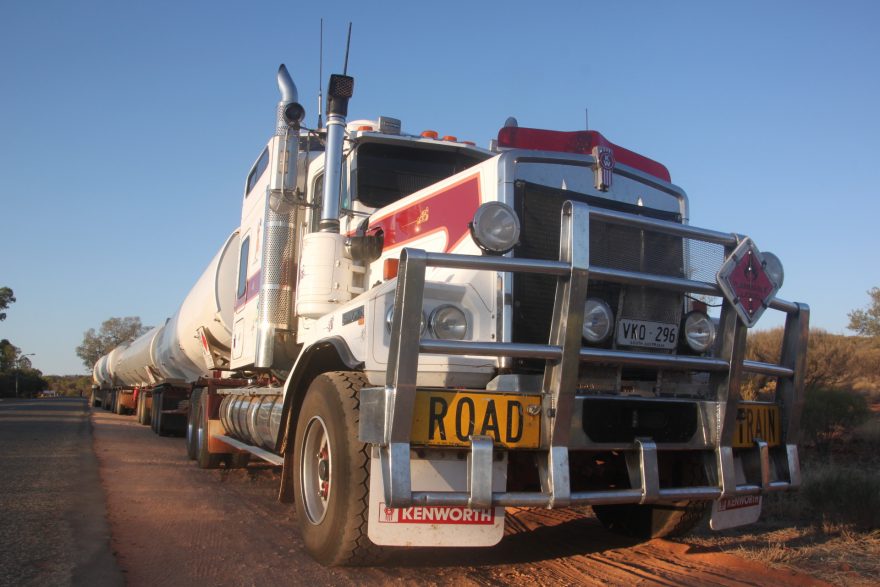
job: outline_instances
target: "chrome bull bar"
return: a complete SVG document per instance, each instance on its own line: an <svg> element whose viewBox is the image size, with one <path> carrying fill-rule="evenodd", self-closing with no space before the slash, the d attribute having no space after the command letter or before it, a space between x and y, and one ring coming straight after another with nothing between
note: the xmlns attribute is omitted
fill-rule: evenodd
<svg viewBox="0 0 880 587"><path fill-rule="evenodd" d="M800 486L800 470L796 443L803 402L803 382L809 326L809 307L775 298L769 307L787 313L780 365L744 360L747 329L727 299L723 301L719 331L719 357L678 356L581 347L583 312L589 279L723 297L718 285L681 278L589 266L589 219L593 218L721 245L728 256L740 241L739 236L589 206L568 200L563 206L559 261L433 253L408 248L401 251L385 388L362 389L359 438L377 449L384 479L385 503L392 507L429 506L465 506L476 508L503 506L563 507L574 504L650 503L660 501L703 500L792 489ZM696 487L660 488L656 443L651 438L637 438L629 453L638 458L639 488L572 492L569 475L569 439L574 408L579 364L583 362L628 365L708 372L716 391L717 411L716 434L714 439L716 484ZM419 355L424 353L546 359L542 397L541 446L538 452L541 492L492 492L493 441L490 437L472 436L469 458L469 491L411 491L410 443ZM549 344L431 340L419 338L426 267L533 273L558 277ZM737 484L733 440L743 371L778 377L776 399L782 418L782 447L771 464L771 447L756 437L753 449L738 449L737 454L748 459L761 482Z"/></svg>

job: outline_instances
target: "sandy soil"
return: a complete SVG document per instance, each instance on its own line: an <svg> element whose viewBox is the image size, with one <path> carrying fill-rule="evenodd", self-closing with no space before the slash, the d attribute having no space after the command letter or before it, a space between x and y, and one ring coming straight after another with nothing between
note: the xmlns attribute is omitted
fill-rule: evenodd
<svg viewBox="0 0 880 587"><path fill-rule="evenodd" d="M639 545L607 533L587 511L509 510L506 536L497 547L467 551L456 549L412 549L398 552L382 568L328 569L316 564L303 550L292 506L275 501L280 473L273 467L253 464L244 470L201 471L186 457L183 439L158 437L131 418L95 410L92 416L94 427L94 446L100 465L101 481L106 494L113 549L129 585L301 585L305 584L412 585L769 585L792 586L827 585L806 575L774 569L733 556L660 539Z"/></svg>

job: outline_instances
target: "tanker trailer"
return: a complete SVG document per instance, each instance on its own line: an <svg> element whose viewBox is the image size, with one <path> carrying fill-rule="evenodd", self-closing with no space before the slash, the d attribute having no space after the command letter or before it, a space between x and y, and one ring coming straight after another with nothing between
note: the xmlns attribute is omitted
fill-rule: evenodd
<svg viewBox="0 0 880 587"><path fill-rule="evenodd" d="M114 366L114 375L117 383L116 388L115 412L119 414L135 413L138 400L138 392L142 387L150 385L154 380L151 372L154 368L151 357L151 349L155 340L162 331L162 327L155 327L130 343L126 347L122 347Z"/></svg>
<svg viewBox="0 0 880 587"><path fill-rule="evenodd" d="M91 393L91 403L92 407L98 407L102 406L105 394L107 390L112 389L112 383L106 368L108 355L104 355L96 362L93 368L93 383Z"/></svg>
<svg viewBox="0 0 880 587"><path fill-rule="evenodd" d="M102 365L101 381L107 381L118 399L114 404L118 413L128 411L136 413L139 423L150 423L154 431L162 435L183 432L186 426L189 396L193 382L215 370L220 371L228 369L231 340L231 329L239 238L237 229L229 236L184 300L177 312L161 326L154 328L131 343L116 348L96 363L96 374Z"/></svg>

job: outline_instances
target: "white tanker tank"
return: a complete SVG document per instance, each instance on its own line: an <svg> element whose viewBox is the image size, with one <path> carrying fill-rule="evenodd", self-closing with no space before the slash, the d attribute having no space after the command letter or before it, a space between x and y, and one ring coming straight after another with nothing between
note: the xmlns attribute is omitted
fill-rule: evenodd
<svg viewBox="0 0 880 587"><path fill-rule="evenodd" d="M151 377L150 369L154 367L151 352L155 340L161 331L163 327L155 327L135 340L126 347L122 348L115 364L114 372L117 382L122 385L128 387L147 385L153 382L156 377Z"/></svg>
<svg viewBox="0 0 880 587"><path fill-rule="evenodd" d="M101 357L95 364L93 370L93 380L96 386L101 389L108 389L113 387L112 379L107 368L109 356L109 354Z"/></svg>
<svg viewBox="0 0 880 587"><path fill-rule="evenodd" d="M162 326L154 328L128 345L118 347L100 359L95 365L94 378L98 385L110 380L114 385L130 387L150 383L190 383L214 367L205 359L204 345L209 344L211 350L225 354L227 362L232 338L232 328L239 243L239 234L236 229L226 241L186 297L175 315ZM206 336L203 342L200 330Z"/></svg>

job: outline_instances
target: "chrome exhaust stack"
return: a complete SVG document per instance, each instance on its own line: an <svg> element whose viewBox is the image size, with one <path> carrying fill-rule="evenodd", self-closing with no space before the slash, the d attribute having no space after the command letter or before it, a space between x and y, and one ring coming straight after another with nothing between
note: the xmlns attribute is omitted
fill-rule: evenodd
<svg viewBox="0 0 880 587"><path fill-rule="evenodd" d="M348 102L353 94L354 78L346 75L334 74L330 76L327 101L327 135L325 157L325 178L323 188L322 210L319 228L321 232L339 233L340 194L341 188L342 160L346 127L346 118L348 110Z"/></svg>
<svg viewBox="0 0 880 587"><path fill-rule="evenodd" d="M276 109L276 125L271 156L271 173L264 215L264 230L257 341L254 367L262 369L287 366L275 363L275 350L294 330L293 306L294 264L297 211L296 198L300 124L305 115L305 110L299 102L297 88L283 63L277 73L277 82L281 96ZM287 358L278 357L284 363Z"/></svg>

